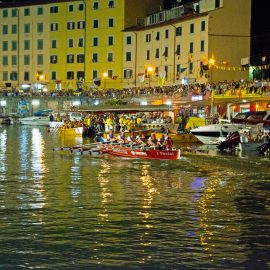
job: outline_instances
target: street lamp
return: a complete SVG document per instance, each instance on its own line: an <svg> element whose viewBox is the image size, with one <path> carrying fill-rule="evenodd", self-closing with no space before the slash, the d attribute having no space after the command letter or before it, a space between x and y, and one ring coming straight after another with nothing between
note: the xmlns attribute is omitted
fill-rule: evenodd
<svg viewBox="0 0 270 270"><path fill-rule="evenodd" d="M209 58L209 68L211 71L211 79L210 81L212 84L213 80L213 68L215 64L215 60L213 56L210 60Z"/></svg>
<svg viewBox="0 0 270 270"><path fill-rule="evenodd" d="M266 60L266 56L263 56L262 59L262 66L263 64L262 69L262 87L264 85L263 80L264 82L264 67Z"/></svg>
<svg viewBox="0 0 270 270"><path fill-rule="evenodd" d="M108 73L107 72L103 72L102 77L103 75L104 81L104 91L106 88L106 80L108 77Z"/></svg>
<svg viewBox="0 0 270 270"><path fill-rule="evenodd" d="M150 82L153 71L153 67L151 66L150 65L147 69L147 71L149 79L149 89L150 87Z"/></svg>

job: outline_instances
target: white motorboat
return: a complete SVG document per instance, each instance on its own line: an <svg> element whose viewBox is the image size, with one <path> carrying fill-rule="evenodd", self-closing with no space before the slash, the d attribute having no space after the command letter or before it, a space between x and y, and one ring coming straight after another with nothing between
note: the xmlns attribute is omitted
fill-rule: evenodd
<svg viewBox="0 0 270 270"><path fill-rule="evenodd" d="M51 110L42 110L37 112L36 112L31 116L27 117L19 118L19 123L23 125L40 126L49 126L50 119L50 115L54 112Z"/></svg>
<svg viewBox="0 0 270 270"><path fill-rule="evenodd" d="M237 131L242 128L243 129L247 127L245 125L228 123L218 123L216 124L212 124L195 128L190 131L192 134L204 144L217 144L225 140L228 134Z"/></svg>

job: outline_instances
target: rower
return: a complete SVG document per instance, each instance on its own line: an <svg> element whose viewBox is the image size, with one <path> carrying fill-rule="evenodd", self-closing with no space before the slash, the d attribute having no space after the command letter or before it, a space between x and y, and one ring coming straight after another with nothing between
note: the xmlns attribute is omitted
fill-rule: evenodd
<svg viewBox="0 0 270 270"><path fill-rule="evenodd" d="M173 143L173 139L172 141L171 137L167 136L165 140L165 146L166 150L172 150Z"/></svg>
<svg viewBox="0 0 270 270"><path fill-rule="evenodd" d="M129 136L127 140L132 144L136 143L136 139L135 132L132 132L130 136Z"/></svg>
<svg viewBox="0 0 270 270"><path fill-rule="evenodd" d="M153 132L148 140L148 145L151 146L156 146L158 142L157 138L156 140L156 136Z"/></svg>
<svg viewBox="0 0 270 270"><path fill-rule="evenodd" d="M118 142L121 143L127 143L127 139L123 131L122 130L118 138Z"/></svg>
<svg viewBox="0 0 270 270"><path fill-rule="evenodd" d="M107 141L116 141L116 138L115 137L112 129L110 129L108 134L107 135Z"/></svg>
<svg viewBox="0 0 270 270"><path fill-rule="evenodd" d="M165 136L166 135L162 134L161 138L158 139L158 143L157 143L160 148L163 149L165 148L165 144L164 146L165 140Z"/></svg>

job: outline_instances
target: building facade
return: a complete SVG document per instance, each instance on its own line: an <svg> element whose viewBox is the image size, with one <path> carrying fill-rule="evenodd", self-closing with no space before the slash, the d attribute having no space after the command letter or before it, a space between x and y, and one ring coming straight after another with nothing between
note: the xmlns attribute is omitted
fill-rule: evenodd
<svg viewBox="0 0 270 270"><path fill-rule="evenodd" d="M194 1L185 6L178 6L174 7L169 10L163 10L149 16L140 24L125 30L124 43L124 71L125 76L124 87L137 86L153 86L166 84L173 85L181 83L194 82L202 83L209 82L215 82L223 80L235 80L248 78L248 70L242 70L241 60L249 57L250 53L250 34L251 0L241 0L236 3L232 0L203 0L199 1Z"/></svg>
<svg viewBox="0 0 270 270"><path fill-rule="evenodd" d="M137 0L86 0L82 1L52 0L47 1L39 0L35 1L19 1L12 3L0 3L0 28L2 32L0 36L0 86L10 85L18 88L47 89L65 89L76 90L81 87L85 88L96 87L95 81L100 82L102 88L121 88L122 84L123 62L123 34L122 30L136 23L137 18L144 17L149 13L156 12L160 7L162 0L145 0L143 5Z"/></svg>
<svg viewBox="0 0 270 270"><path fill-rule="evenodd" d="M75 0L71 1L63 0L36 1L19 1L12 3L0 3L0 87L11 86L22 89L59 89L72 90L96 88L99 84L99 89L164 85L173 85L189 82L213 82L222 80L243 79L248 78L248 72L234 67L241 67L241 60L250 57L250 34L251 0L238 0L236 5L235 0L203 0L191 1L183 5L177 0L171 9L163 9L163 0L144 0L142 5L142 0Z"/></svg>

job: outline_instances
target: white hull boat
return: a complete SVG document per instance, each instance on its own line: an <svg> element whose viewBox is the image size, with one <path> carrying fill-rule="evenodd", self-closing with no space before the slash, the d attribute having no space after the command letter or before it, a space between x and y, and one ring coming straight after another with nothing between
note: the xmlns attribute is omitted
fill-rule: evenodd
<svg viewBox="0 0 270 270"><path fill-rule="evenodd" d="M225 140L228 134L232 132L239 131L240 128L245 128L245 126L240 124L229 124L231 123L225 124L221 123L219 124L214 124L203 126L198 127L191 130L191 133L195 136L204 144L219 144L220 142Z"/></svg>

